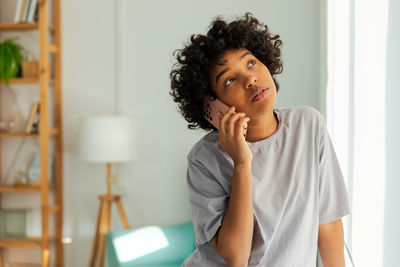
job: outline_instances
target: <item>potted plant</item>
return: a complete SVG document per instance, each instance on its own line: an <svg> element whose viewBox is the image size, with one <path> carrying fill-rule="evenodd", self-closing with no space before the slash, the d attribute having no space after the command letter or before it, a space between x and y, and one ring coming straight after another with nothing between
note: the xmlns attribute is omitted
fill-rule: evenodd
<svg viewBox="0 0 400 267"><path fill-rule="evenodd" d="M23 48L19 45L15 43L12 39L6 39L4 42L0 43L0 83L3 79L8 85L11 77L16 77L22 60L22 56L21 52Z"/></svg>

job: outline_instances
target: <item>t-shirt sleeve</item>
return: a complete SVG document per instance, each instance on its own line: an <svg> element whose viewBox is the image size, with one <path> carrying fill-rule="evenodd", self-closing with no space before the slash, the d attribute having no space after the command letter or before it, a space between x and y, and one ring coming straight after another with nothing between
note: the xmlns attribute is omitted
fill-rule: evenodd
<svg viewBox="0 0 400 267"><path fill-rule="evenodd" d="M189 196L196 239L196 244L199 245L203 244L211 240L214 236L221 224L223 216L227 206L229 195L224 188L203 162L195 158L188 158L187 179L187 183Z"/></svg>
<svg viewBox="0 0 400 267"><path fill-rule="evenodd" d="M345 185L343 176L331 139L327 130L324 117L320 114L319 119L319 194L319 224L325 224L337 220L351 212L350 206L347 193L347 189Z"/></svg>

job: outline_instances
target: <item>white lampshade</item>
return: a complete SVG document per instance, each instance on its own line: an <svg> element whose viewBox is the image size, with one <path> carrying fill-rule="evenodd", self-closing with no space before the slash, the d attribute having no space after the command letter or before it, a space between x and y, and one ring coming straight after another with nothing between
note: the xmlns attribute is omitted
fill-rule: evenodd
<svg viewBox="0 0 400 267"><path fill-rule="evenodd" d="M97 117L86 117L81 120L80 129L80 156L82 160L93 162L104 163L123 162L131 160L132 154L132 142L131 138L132 134L132 122L130 118L118 116L99 116Z"/></svg>

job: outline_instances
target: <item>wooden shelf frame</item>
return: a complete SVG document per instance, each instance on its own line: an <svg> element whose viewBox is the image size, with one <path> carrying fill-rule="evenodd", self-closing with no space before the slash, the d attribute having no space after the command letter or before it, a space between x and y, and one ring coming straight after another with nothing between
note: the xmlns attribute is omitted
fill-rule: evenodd
<svg viewBox="0 0 400 267"><path fill-rule="evenodd" d="M40 193L40 187L38 186L20 186L4 185L0 185L0 193Z"/></svg>
<svg viewBox="0 0 400 267"><path fill-rule="evenodd" d="M22 247L27 248L41 248L41 238L0 238L0 247L3 248L10 248L14 247L18 248Z"/></svg>
<svg viewBox="0 0 400 267"><path fill-rule="evenodd" d="M42 238L40 237L24 237L22 238L0 238L0 248L13 248L11 247L19 248L23 247L24 248L41 248L42 246L41 247ZM49 237L49 242L55 242L56 238L55 237L51 237L50 239Z"/></svg>
<svg viewBox="0 0 400 267"><path fill-rule="evenodd" d="M24 186L20 186L8 185L0 184L0 193L40 193L41 191L41 187L39 186L29 186L31 185ZM51 184L49 184L49 190L53 190L55 187L55 185Z"/></svg>
<svg viewBox="0 0 400 267"><path fill-rule="evenodd" d="M62 60L61 56L62 52L61 41L61 0L43 0L39 0L39 21L36 23L0 23L0 33L7 31L17 31L17 34L23 34L27 31L37 30L39 34L39 77L35 78L17 78L11 79L10 83L15 84L38 84L40 97L41 108L40 115L39 134L13 133L8 133L0 132L0 142L3 138L26 137L34 137L39 138L40 156L40 167L41 173L40 186L14 187L0 184L0 194L29 193L37 193L40 195L41 223L41 236L37 238L0 238L0 266L2 266L3 256L3 248L15 247L30 248L39 248L41 252L41 261L42 267L48 267L50 260L50 256L55 257L55 266L60 267L64 267L64 252L62 240L63 236L63 157L62 153L63 149L62 108L62 96L61 89L62 81L61 64ZM50 137L55 139L54 146L54 174L55 178L54 185L49 183L49 168L48 163ZM53 128L49 128L49 112L48 108L49 96L49 83L53 85L54 118L55 124ZM55 236L50 238L49 231L49 225L50 215L54 215L55 221ZM54 64L54 77L50 78L49 54L53 54ZM53 26L48 23L48 1L52 1L52 15ZM55 251L54 255L50 255L49 243L54 241L55 247ZM49 205L49 196L50 192L54 192L54 205ZM54 44L49 43L49 33L53 35ZM0 209L2 203L0 197Z"/></svg>
<svg viewBox="0 0 400 267"><path fill-rule="evenodd" d="M39 24L37 23L0 23L0 30L3 31L19 31L34 30L38 30L39 28ZM48 30L50 31L54 31L54 26L52 25L48 25Z"/></svg>
<svg viewBox="0 0 400 267"><path fill-rule="evenodd" d="M38 28L38 23L0 23L0 30L6 31L5 30L9 31L20 30L37 30Z"/></svg>
<svg viewBox="0 0 400 267"><path fill-rule="evenodd" d="M32 77L34 78L14 78L10 79L10 84L35 84L40 82L39 79L40 78L36 78ZM49 82L50 84L54 84L54 80L52 79L50 79ZM3 80L0 82L1 84L6 83Z"/></svg>
<svg viewBox="0 0 400 267"><path fill-rule="evenodd" d="M4 132L0 131L0 138L9 138L28 137L40 137L40 134L36 133L32 133L16 132ZM48 136L54 136L58 135L59 131L58 129L54 128L49 128L48 132Z"/></svg>

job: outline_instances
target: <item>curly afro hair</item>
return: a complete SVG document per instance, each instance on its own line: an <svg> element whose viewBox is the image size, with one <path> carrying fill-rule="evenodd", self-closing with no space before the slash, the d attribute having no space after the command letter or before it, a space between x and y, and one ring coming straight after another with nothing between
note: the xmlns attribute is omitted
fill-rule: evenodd
<svg viewBox="0 0 400 267"><path fill-rule="evenodd" d="M192 129L202 128L207 131L215 130L215 127L208 122L203 116L203 98L207 95L217 97L210 86L209 77L210 71L218 60L224 55L224 51L231 49L237 49L244 48L248 50L267 67L275 83L277 92L279 89L279 84L273 76L282 72L281 50L282 42L279 38L279 35L272 35L267 26L257 20L251 13L247 12L243 17L228 24L218 15L212 22L210 28L206 35L199 34L195 35L191 35L189 44L182 49L178 49L173 52L174 57L177 53L177 61L169 75L171 80L171 89L170 94L177 103L181 113L189 124L187 128Z"/></svg>

